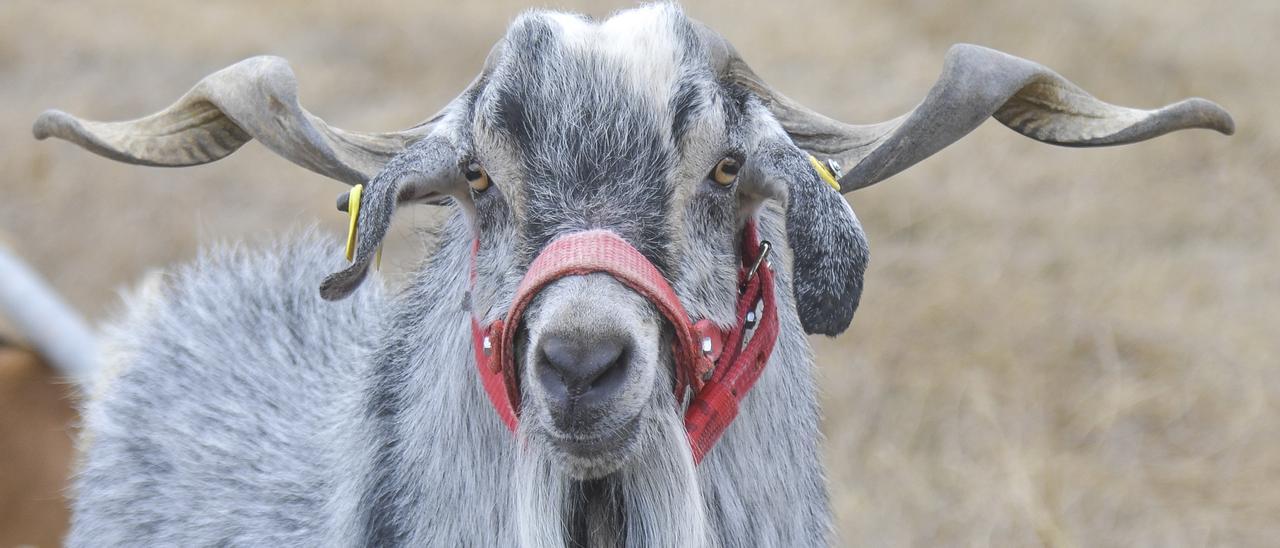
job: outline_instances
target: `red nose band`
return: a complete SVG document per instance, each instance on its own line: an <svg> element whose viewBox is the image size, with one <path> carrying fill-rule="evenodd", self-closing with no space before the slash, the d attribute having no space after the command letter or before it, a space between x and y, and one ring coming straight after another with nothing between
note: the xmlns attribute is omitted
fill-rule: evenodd
<svg viewBox="0 0 1280 548"><path fill-rule="evenodd" d="M472 322L477 368L486 392L500 417L513 432L517 425L521 396L514 350L515 335L526 308L539 291L562 277L604 272L650 301L674 329L675 339L671 348L675 364L675 401L681 403L688 388L693 394L685 413L685 424L695 461L699 463L735 417L741 400L755 383L768 360L778 335L773 274L767 260L768 244L759 242L753 222L747 224L743 232L743 263L739 269L737 323L729 332L723 332L707 320L692 321L666 278L645 256L612 231L596 230L573 233L552 241L533 261L517 289L507 317L484 328L474 316ZM472 264L472 285L476 270ZM755 330L747 341L747 331Z"/></svg>

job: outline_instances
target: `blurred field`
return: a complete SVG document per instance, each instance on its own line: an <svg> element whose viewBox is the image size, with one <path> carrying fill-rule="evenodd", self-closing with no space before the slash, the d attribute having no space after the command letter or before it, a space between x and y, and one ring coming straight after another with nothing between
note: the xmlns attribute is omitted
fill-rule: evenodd
<svg viewBox="0 0 1280 548"><path fill-rule="evenodd" d="M878 546L1268 546L1280 539L1280 132L1280 2L1158 0L1060 2L901 0L753 3L726 1L687 4L687 11L729 37L760 74L790 95L841 120L864 122L886 120L914 106L935 78L948 45L963 41L987 45L1044 63L1107 101L1152 108L1190 95L1212 98L1232 111L1240 129L1232 139L1198 130L1118 149L1078 150L1041 146L993 123L903 175L851 197L873 243L865 300L851 330L840 339L814 341L820 351L828 469L842 544ZM227 161L180 171L123 166L60 142L35 143L28 130L38 112L52 106L97 119L127 119L165 107L202 76L249 55L274 52L293 61L305 106L340 128L398 130L432 114L468 82L520 6L514 3L278 2L76 2L5 0L0 11L0 231L79 308L100 319L117 305L116 289L136 282L145 271L191 258L198 245L220 240L267 241L291 227L318 222L339 241L344 219L331 206L342 185L303 171L251 143ZM417 259L420 245L411 230L437 219L429 208L400 215L387 257L392 275ZM628 4L583 1L554 4L599 15Z"/></svg>

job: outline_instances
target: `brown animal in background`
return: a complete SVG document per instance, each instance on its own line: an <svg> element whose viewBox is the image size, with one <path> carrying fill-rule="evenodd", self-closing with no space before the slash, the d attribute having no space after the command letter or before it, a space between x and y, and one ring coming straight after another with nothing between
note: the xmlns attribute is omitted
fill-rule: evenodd
<svg viewBox="0 0 1280 548"><path fill-rule="evenodd" d="M58 372L31 350L0 340L0 546L59 546L67 528L69 515L65 497L73 455L73 426L77 417L73 404L76 388L69 382L60 378Z"/></svg>
<svg viewBox="0 0 1280 548"><path fill-rule="evenodd" d="M78 416L75 406L83 383L91 376L96 360L94 335L83 321L38 274L8 249L0 245L0 314L31 347L21 346L0 337L0 548L16 546L60 546L68 528L69 512L66 498L74 451L73 432Z"/></svg>

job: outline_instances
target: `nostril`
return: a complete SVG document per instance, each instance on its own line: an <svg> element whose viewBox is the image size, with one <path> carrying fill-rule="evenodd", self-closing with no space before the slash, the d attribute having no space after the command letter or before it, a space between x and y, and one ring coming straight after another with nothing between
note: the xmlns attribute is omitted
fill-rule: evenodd
<svg viewBox="0 0 1280 548"><path fill-rule="evenodd" d="M573 337L547 336L542 341L539 350L544 370L539 373L539 377L551 396L560 398L588 396L604 396L620 387L625 376L625 366L629 357L629 344L626 338L618 336Z"/></svg>
<svg viewBox="0 0 1280 548"><path fill-rule="evenodd" d="M589 389L607 393L618 387L625 376L625 365L628 361L629 357L629 353L626 346L620 346L618 351L612 353L612 357L608 362L590 381Z"/></svg>

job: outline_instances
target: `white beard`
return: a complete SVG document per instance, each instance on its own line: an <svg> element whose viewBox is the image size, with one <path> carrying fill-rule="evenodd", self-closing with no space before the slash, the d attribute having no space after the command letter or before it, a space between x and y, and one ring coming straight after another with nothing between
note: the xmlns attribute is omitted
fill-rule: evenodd
<svg viewBox="0 0 1280 548"><path fill-rule="evenodd" d="M673 409L647 415L642 421L640 451L631 462L616 472L595 481L589 493L584 488L584 482L570 477L556 460L560 458L546 444L521 433L521 448L516 459L512 502L521 546L559 548L572 545L574 540L588 546L625 546L630 547L671 546L703 547L710 543L704 505L685 430L676 413ZM570 529L580 530L576 536Z"/></svg>

